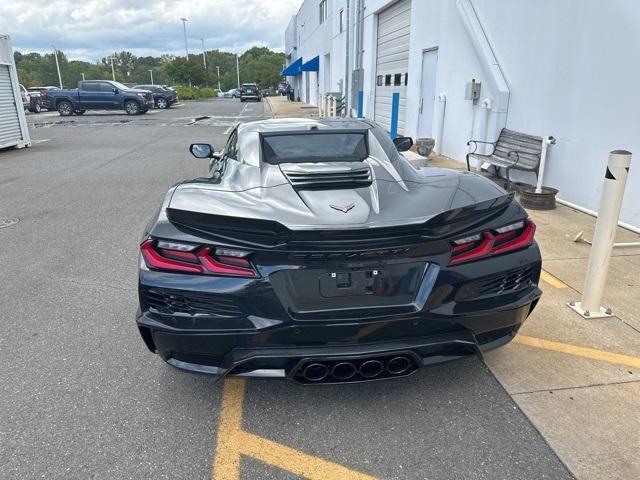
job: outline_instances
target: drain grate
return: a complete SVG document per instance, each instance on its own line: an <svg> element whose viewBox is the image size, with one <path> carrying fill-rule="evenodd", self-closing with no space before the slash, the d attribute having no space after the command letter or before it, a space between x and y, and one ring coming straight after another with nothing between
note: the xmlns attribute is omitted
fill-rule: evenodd
<svg viewBox="0 0 640 480"><path fill-rule="evenodd" d="M4 218L0 217L0 228L2 228L9 227L18 223L19 222L19 218Z"/></svg>

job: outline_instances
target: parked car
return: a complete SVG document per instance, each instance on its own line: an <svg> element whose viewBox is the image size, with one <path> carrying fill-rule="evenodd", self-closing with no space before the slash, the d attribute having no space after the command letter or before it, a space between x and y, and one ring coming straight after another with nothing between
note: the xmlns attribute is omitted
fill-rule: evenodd
<svg viewBox="0 0 640 480"><path fill-rule="evenodd" d="M262 101L262 96L258 87L255 83L246 83L242 85L240 91L240 101L242 102L251 100L256 101Z"/></svg>
<svg viewBox="0 0 640 480"><path fill-rule="evenodd" d="M78 88L74 89L51 90L48 95L49 105L54 107L62 116L66 116L76 114L81 115L87 110L125 110L127 114L132 115L146 113L153 104L153 94L146 90L138 90L130 88L118 82L106 80L88 80L78 82Z"/></svg>
<svg viewBox="0 0 640 480"><path fill-rule="evenodd" d="M240 94L240 91L237 89L231 89L225 92L222 92L221 96L224 98L239 98Z"/></svg>
<svg viewBox="0 0 640 480"><path fill-rule="evenodd" d="M287 89L288 83L286 82L281 82L278 86L278 93L280 93L280 95L285 96L287 93Z"/></svg>
<svg viewBox="0 0 640 480"><path fill-rule="evenodd" d="M34 113L40 113L42 107L42 103L41 98L39 92L29 92L21 83L19 86L21 93L22 104L24 109Z"/></svg>
<svg viewBox="0 0 640 480"><path fill-rule="evenodd" d="M56 90L60 88L53 86L46 86L44 87L31 87L26 90L31 93L38 93L40 96L41 104L42 108L44 108L50 111L56 109L49 106L48 95L49 90Z"/></svg>
<svg viewBox="0 0 640 480"><path fill-rule="evenodd" d="M156 85L137 85L132 88L139 90L144 90L149 91L153 94L154 106L157 108L163 109L168 108L177 101L177 96L176 91L162 86Z"/></svg>
<svg viewBox="0 0 640 480"><path fill-rule="evenodd" d="M222 151L216 153L210 144L191 144L191 154L210 161L208 176L173 185L143 233L140 249L138 329L147 347L176 368L224 376L230 374L282 377L309 384L365 381L405 376L426 365L473 355L507 344L538 303L541 256L534 239L535 225L512 195L479 174L440 168L416 169L399 153L412 147L412 139L400 137L392 141L386 131L365 119L272 119L237 125Z"/></svg>

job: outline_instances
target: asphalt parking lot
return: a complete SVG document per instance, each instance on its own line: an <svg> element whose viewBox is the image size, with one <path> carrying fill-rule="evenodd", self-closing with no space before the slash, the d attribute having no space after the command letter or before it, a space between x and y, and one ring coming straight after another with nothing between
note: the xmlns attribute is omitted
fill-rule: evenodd
<svg viewBox="0 0 640 480"><path fill-rule="evenodd" d="M305 387L281 380L232 379L220 384L211 378L177 371L146 350L135 329L137 248L142 228L171 183L206 173L207 163L188 154L189 143L205 141L221 148L233 123L265 117L263 103L243 103L228 98L211 101L193 102L135 117L113 112L63 118L54 112L28 116L34 145L31 149L0 151L0 218L20 220L0 230L0 302L3 322L0 331L0 384L0 478L106 479L123 478L222 479L355 478L410 479L563 479L571 475L485 365L476 358L421 370L405 379L358 385Z"/></svg>

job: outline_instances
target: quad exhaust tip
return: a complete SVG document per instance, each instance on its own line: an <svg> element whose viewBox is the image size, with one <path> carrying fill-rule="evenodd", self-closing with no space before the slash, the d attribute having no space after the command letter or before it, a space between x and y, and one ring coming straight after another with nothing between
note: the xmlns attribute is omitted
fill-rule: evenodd
<svg viewBox="0 0 640 480"><path fill-rule="evenodd" d="M404 356L398 356L390 359L388 362L386 367L388 372L395 375L401 374L405 372L410 368L411 364L410 360Z"/></svg>
<svg viewBox="0 0 640 480"><path fill-rule="evenodd" d="M407 355L390 356L350 361L351 360L324 361L320 360L311 362L303 366L295 376L307 383L327 383L354 382L393 377L411 373L418 367Z"/></svg>
<svg viewBox="0 0 640 480"><path fill-rule="evenodd" d="M357 372L357 369L353 363L349 362L340 362L335 364L331 370L331 375L337 380L343 381L351 379Z"/></svg>
<svg viewBox="0 0 640 480"><path fill-rule="evenodd" d="M307 380L311 382L317 382L321 381L327 377L329 373L329 370L327 366L321 363L311 363L305 367L303 371L303 377Z"/></svg>
<svg viewBox="0 0 640 480"><path fill-rule="evenodd" d="M359 372L362 377L367 378L374 378L380 375L384 371L384 366L382 362L378 360L372 359L374 360L368 360L362 363L359 368Z"/></svg>

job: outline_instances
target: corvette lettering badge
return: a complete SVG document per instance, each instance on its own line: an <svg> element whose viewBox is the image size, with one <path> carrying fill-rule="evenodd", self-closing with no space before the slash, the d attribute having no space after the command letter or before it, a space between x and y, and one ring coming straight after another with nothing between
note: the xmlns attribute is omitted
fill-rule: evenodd
<svg viewBox="0 0 640 480"><path fill-rule="evenodd" d="M328 205L332 208L336 210L342 211L343 213L347 213L356 206L355 205L354 203L352 203L341 206L330 204Z"/></svg>

